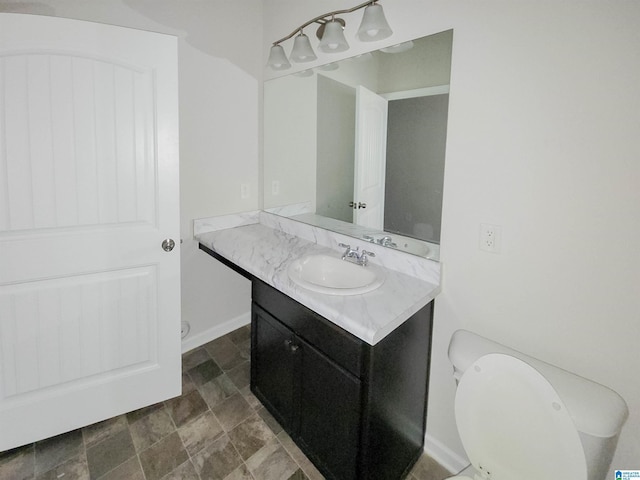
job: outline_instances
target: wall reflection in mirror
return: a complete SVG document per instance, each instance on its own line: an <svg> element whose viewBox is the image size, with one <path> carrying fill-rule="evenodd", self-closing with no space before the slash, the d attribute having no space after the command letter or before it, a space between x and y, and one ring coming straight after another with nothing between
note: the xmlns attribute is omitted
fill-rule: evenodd
<svg viewBox="0 0 640 480"><path fill-rule="evenodd" d="M266 210L392 248L438 260L439 252L443 181L452 43L452 31L447 31L398 45L265 82L264 206Z"/></svg>

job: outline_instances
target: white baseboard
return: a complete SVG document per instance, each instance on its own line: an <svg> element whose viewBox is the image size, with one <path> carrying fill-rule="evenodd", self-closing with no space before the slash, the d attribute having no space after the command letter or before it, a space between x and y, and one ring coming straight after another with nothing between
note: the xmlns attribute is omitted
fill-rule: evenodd
<svg viewBox="0 0 640 480"><path fill-rule="evenodd" d="M214 326L196 335L189 335L184 339L182 341L182 353L185 353L191 350L207 343L250 323L251 321L251 312L247 312L243 314L225 322Z"/></svg>
<svg viewBox="0 0 640 480"><path fill-rule="evenodd" d="M425 437L425 444L424 449L427 454L450 472L453 474L457 474L469 465L469 461L465 458L458 455L442 443L428 434Z"/></svg>

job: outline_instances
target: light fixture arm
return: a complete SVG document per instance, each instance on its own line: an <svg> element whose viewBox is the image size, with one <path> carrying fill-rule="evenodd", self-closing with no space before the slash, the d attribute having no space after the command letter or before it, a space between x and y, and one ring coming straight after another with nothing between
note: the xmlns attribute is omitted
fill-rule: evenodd
<svg viewBox="0 0 640 480"><path fill-rule="evenodd" d="M326 17L333 17L336 15L351 13L358 10L374 4L380 0L369 0L356 6L349 9L339 10L334 11L318 16L296 28L293 32L277 41L273 42L273 46L279 45L281 43L291 38L295 35L300 32L306 27L314 23L318 23L322 24L327 23Z"/></svg>

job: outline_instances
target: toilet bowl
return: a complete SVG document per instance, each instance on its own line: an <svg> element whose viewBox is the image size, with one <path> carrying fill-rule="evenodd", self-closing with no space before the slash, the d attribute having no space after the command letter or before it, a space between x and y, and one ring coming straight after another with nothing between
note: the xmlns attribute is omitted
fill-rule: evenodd
<svg viewBox="0 0 640 480"><path fill-rule="evenodd" d="M455 401L455 416L459 434L471 465L449 480L536 480L556 478L569 478L577 480L600 480L605 477L615 450L620 430L628 414L627 406L619 395L606 387L525 355L467 331L457 331L452 338L449 352L458 384Z"/></svg>

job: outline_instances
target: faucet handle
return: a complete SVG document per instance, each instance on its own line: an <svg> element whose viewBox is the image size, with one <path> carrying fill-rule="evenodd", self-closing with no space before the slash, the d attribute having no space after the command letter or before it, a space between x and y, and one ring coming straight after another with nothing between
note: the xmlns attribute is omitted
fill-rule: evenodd
<svg viewBox="0 0 640 480"><path fill-rule="evenodd" d="M355 247L355 249L352 249L350 245L342 243L339 243L338 246L346 249L345 255L352 252L356 252L360 250L358 249L361 247Z"/></svg>
<svg viewBox="0 0 640 480"><path fill-rule="evenodd" d="M375 253L366 250L362 250L362 251L359 258L358 264L365 267L368 265L368 257L375 257Z"/></svg>

